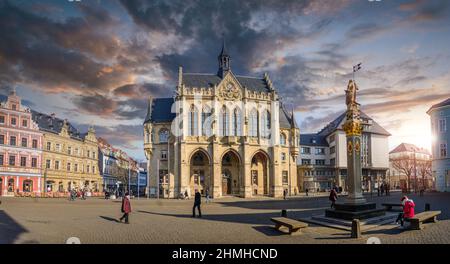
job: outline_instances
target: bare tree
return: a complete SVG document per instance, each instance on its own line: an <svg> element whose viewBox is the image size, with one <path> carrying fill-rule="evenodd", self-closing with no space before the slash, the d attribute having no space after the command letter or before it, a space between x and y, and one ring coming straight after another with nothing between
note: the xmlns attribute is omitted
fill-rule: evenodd
<svg viewBox="0 0 450 264"><path fill-rule="evenodd" d="M397 170L401 172L406 175L407 179L407 193L411 192L410 191L411 180L411 176L414 171L414 158L409 155L402 155L400 156L395 158L391 158L392 166Z"/></svg>
<svg viewBox="0 0 450 264"><path fill-rule="evenodd" d="M418 164L418 172L419 174L422 178L422 186L423 190L426 190L427 188L426 181L425 183L425 178L427 178L427 176L431 176L432 174L432 165L431 160L419 160L417 166Z"/></svg>

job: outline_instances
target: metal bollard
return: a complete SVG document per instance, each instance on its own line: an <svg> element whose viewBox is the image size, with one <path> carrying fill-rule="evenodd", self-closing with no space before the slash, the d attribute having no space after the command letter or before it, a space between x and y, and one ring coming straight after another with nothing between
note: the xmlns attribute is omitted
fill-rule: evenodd
<svg viewBox="0 0 450 264"><path fill-rule="evenodd" d="M281 217L287 217L287 212L284 208L281 212Z"/></svg>
<svg viewBox="0 0 450 264"><path fill-rule="evenodd" d="M351 234L351 238L361 238L362 236L361 234L360 223L359 219L353 219L352 222Z"/></svg>
<svg viewBox="0 0 450 264"><path fill-rule="evenodd" d="M431 204L427 203L425 205L425 211L430 211L430 205Z"/></svg>

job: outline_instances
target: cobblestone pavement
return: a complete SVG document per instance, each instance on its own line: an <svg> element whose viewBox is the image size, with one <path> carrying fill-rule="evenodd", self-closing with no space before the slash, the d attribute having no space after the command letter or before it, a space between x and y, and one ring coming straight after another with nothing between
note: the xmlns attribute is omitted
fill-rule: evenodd
<svg viewBox="0 0 450 264"><path fill-rule="evenodd" d="M132 211L130 218L131 225L116 222L120 215L120 201L107 200L96 198L71 202L65 199L1 198L0 211L0 243L64 243L70 237L78 237L82 243L316 243L365 243L369 237L377 237L384 243L450 243L450 193L427 193L424 197L410 196L416 203L416 212L422 212L426 203L431 203L431 210L442 210L439 223L425 225L425 229L417 231L401 230L394 225L385 225L365 232L362 239L349 239L349 232L330 228L311 225L302 234L293 236L285 235L273 229L270 217L279 216L281 209L287 209L289 218L298 218L321 214L330 205L326 197L297 197L286 200L267 198L244 199L236 198L222 198L208 204L202 203L203 218L191 218L193 200L180 200L132 199ZM401 193L394 193L388 197L366 196L368 200L380 204L386 201L399 201Z"/></svg>

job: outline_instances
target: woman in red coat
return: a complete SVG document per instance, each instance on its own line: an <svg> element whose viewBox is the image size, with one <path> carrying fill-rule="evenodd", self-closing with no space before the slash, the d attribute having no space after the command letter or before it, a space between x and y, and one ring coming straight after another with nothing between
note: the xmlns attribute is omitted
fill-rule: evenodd
<svg viewBox="0 0 450 264"><path fill-rule="evenodd" d="M398 218L397 218L396 222L397 224L399 220L401 222L401 226L403 227L405 218L411 218L415 216L415 210L414 212L415 203L410 199L406 196L403 196L401 199L403 210L403 212L399 214Z"/></svg>
<svg viewBox="0 0 450 264"><path fill-rule="evenodd" d="M121 210L124 214L120 219L120 221L121 223L123 219L125 219L125 223L128 224L129 224L129 213L131 212L131 208L130 197L128 192L126 192L125 196L122 201L122 205Z"/></svg>

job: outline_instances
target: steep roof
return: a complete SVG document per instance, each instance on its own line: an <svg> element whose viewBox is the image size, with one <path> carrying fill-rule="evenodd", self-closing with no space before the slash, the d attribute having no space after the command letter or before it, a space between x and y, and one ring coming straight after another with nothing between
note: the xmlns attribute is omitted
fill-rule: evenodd
<svg viewBox="0 0 450 264"><path fill-rule="evenodd" d="M208 88L218 84L223 80L217 74L214 74L190 73L184 73L182 77L183 84L187 87L196 87L198 88L203 87ZM260 78L244 76L235 76L239 83L244 87L251 91L262 92L270 92L270 89L267 83L264 79Z"/></svg>
<svg viewBox="0 0 450 264"><path fill-rule="evenodd" d="M450 98L449 98L445 100L430 107L430 108L426 113L428 114L433 110L437 108L439 108L445 106L449 106L450 104Z"/></svg>
<svg viewBox="0 0 450 264"><path fill-rule="evenodd" d="M342 125L344 124L346 115L346 112L344 112L326 126L321 130L317 133L320 135L325 136L331 135L330 134L336 130L341 129L342 129ZM360 111L361 118L369 120L373 123L370 127L370 131L366 131L375 134L390 136L391 134L386 130L382 127L370 117L362 111Z"/></svg>
<svg viewBox="0 0 450 264"><path fill-rule="evenodd" d="M389 154L393 153L410 152L423 153L421 154L431 155L431 153L426 149L425 148L421 148L413 144L407 143L402 143L399 145L391 151L390 150Z"/></svg>
<svg viewBox="0 0 450 264"><path fill-rule="evenodd" d="M49 115L38 112L34 110L31 110L32 114L32 119L37 123L40 130L58 134L60 133L64 123L64 120L57 118L54 116ZM69 128L68 130L70 137L77 140L83 140L86 134L87 133L81 134L71 123L67 122Z"/></svg>
<svg viewBox="0 0 450 264"><path fill-rule="evenodd" d="M326 142L326 137L318 134L301 134L300 137L300 145L305 146L320 146L327 147L329 146L327 140Z"/></svg>
<svg viewBox="0 0 450 264"><path fill-rule="evenodd" d="M165 122L170 122L176 117L176 113L172 113L171 109L174 102L174 98L157 98L152 101L151 112L151 114L147 113L147 115L146 119L143 123L154 122L158 123Z"/></svg>

